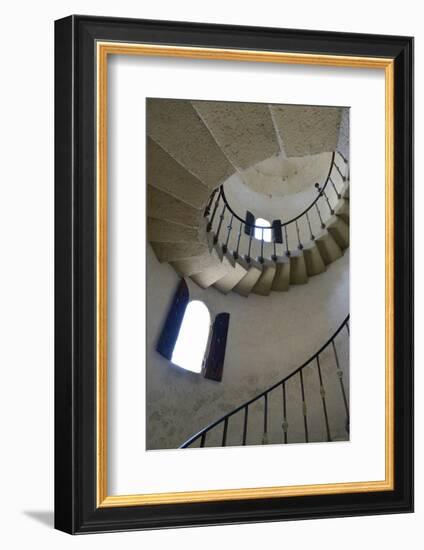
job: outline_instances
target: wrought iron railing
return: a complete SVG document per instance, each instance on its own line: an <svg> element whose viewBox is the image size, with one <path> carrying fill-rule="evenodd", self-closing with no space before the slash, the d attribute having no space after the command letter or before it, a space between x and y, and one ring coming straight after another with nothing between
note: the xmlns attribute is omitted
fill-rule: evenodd
<svg viewBox="0 0 424 550"><path fill-rule="evenodd" d="M232 419L238 412L243 414L242 428L237 441L230 445L246 445L248 432L252 422L261 423L263 432L261 443L265 444L269 443L268 435L269 405L270 396L279 391L281 401L278 409L280 417L282 432L281 443L288 443L290 428L290 419L288 413L288 401L286 393L286 386L291 379L297 377L300 384L300 390L298 398L298 404L303 416L303 438L306 443L310 441L308 410L308 399L312 399L309 392L309 398L305 392L304 375L306 368L312 368L315 372L316 383L314 387L318 393L322 409L322 417L327 441L333 441L333 436L327 406L327 396L322 369L321 358L329 349L335 357L332 366L333 375L339 380L335 380L338 387L343 405L344 413L343 423L345 431L349 435L349 418L350 420L348 397L344 379L345 372L341 365L340 354L337 349L336 338L345 330L345 335L348 339L350 335L349 320L348 315L341 325L326 343L304 363L293 372L215 421L211 423L183 443L180 448L187 448L193 446L206 447L208 442L208 436L213 433L216 440L216 431L221 433L219 445L215 444L211 446L226 446L229 427ZM253 410L253 405L259 402L263 402L262 413L249 416L249 410Z"/></svg>
<svg viewBox="0 0 424 550"><path fill-rule="evenodd" d="M336 161L336 153L333 152L327 177L323 185L315 183L317 195L307 207L297 215L286 221L278 222L274 221L271 227L267 227L247 221L244 217L238 214L229 203L223 185L212 193L204 212L204 216L208 219L207 232L214 232L213 243L221 245L224 252L231 248L235 258L242 256L249 262L252 257L252 249L258 251L258 260L263 263L266 257L276 261L279 255L289 257L295 249L302 250L307 241L314 241L318 233L326 228L326 222L330 216L334 215L337 204L342 197L342 189L347 179L348 162L340 152L338 157L345 166L341 168ZM264 235L272 235L269 242ZM260 238L256 238L256 233L260 233ZM238 233L233 232L234 227Z"/></svg>

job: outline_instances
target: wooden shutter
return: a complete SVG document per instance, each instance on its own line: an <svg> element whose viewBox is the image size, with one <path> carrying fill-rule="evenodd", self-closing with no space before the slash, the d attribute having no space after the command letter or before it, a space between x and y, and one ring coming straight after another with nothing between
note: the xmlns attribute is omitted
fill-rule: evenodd
<svg viewBox="0 0 424 550"><path fill-rule="evenodd" d="M208 355L205 364L204 377L216 381L221 381L222 379L227 337L230 314L228 313L221 313L216 316L213 326Z"/></svg>
<svg viewBox="0 0 424 550"><path fill-rule="evenodd" d="M277 219L272 221L272 233L273 241L277 243L283 243L283 237L282 233L281 220Z"/></svg>
<svg viewBox="0 0 424 550"><path fill-rule="evenodd" d="M164 357L169 360L171 359L175 345L189 299L189 293L187 285L184 279L182 279L179 284L173 299L156 346L156 350Z"/></svg>
<svg viewBox="0 0 424 550"><path fill-rule="evenodd" d="M246 214L246 219L245 217L246 224L244 227L245 234L254 236L254 228L247 224L255 225L255 216L249 211L247 211Z"/></svg>

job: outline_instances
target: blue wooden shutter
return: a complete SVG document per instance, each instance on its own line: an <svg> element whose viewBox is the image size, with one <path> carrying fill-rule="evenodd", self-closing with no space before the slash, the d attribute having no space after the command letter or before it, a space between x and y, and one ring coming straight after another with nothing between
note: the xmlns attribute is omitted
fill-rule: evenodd
<svg viewBox="0 0 424 550"><path fill-rule="evenodd" d="M208 355L205 364L204 377L216 381L221 381L222 379L224 362L230 314L228 313L221 313L216 316L213 326Z"/></svg>
<svg viewBox="0 0 424 550"><path fill-rule="evenodd" d="M277 243L283 243L283 237L282 233L281 220L277 219L272 221L272 233L273 241Z"/></svg>
<svg viewBox="0 0 424 550"><path fill-rule="evenodd" d="M164 357L169 360L171 360L175 345L189 300L189 293L187 285L184 279L182 279L179 284L177 289L157 343L156 350Z"/></svg>
<svg viewBox="0 0 424 550"><path fill-rule="evenodd" d="M255 224L255 216L249 211L246 212L246 217L245 219L246 223L244 227L245 234L254 236L254 227L249 226Z"/></svg>

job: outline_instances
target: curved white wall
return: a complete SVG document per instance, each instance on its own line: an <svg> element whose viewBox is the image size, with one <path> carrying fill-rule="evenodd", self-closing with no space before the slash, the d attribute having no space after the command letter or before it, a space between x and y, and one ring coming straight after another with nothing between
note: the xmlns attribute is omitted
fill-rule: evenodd
<svg viewBox="0 0 424 550"><path fill-rule="evenodd" d="M348 252L340 259L329 266L326 273L310 278L307 285L292 286L287 293L273 292L267 297L252 294L246 299L232 292L225 296L213 288L202 290L188 279L190 298L203 300L207 305L213 318L217 313L225 311L230 313L230 320L223 380L219 383L208 380L199 375L178 368L172 365L155 351L155 345L178 282L178 276L169 264L159 264L149 244L147 252L148 277L147 282L148 303L147 320L147 449L175 448L206 425L291 372L317 350L334 332L349 312L349 261Z"/></svg>

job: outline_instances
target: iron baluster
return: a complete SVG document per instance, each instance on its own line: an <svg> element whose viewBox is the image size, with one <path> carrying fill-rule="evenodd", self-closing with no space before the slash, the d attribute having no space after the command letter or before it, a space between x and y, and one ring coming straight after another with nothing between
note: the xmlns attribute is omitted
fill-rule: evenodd
<svg viewBox="0 0 424 550"><path fill-rule="evenodd" d="M334 340L331 341L335 357L336 365L336 370L340 385L342 396L345 408L346 414L346 431L349 432L349 425L350 421L349 414L349 410L343 379L343 371L340 367L339 360L337 352L335 345Z"/></svg>
<svg viewBox="0 0 424 550"><path fill-rule="evenodd" d="M311 240L313 241L315 240L315 236L312 231L310 220L308 213L307 211L306 213L306 217L310 233Z"/></svg>
<svg viewBox="0 0 424 550"><path fill-rule="evenodd" d="M299 221L295 220L296 232L297 232L298 244L298 249L301 250L303 249L303 244L301 243L298 222Z"/></svg>
<svg viewBox="0 0 424 550"><path fill-rule="evenodd" d="M348 162L346 157L339 151L337 151L340 157L341 157L345 164L349 163Z"/></svg>
<svg viewBox="0 0 424 550"><path fill-rule="evenodd" d="M247 430L248 412L248 406L246 406L245 409L244 419L243 430L243 434L242 445L246 445Z"/></svg>
<svg viewBox="0 0 424 550"><path fill-rule="evenodd" d="M218 190L219 189L215 189L212 193L209 200L204 212L204 217L206 217L210 214L210 210L212 205L213 200Z"/></svg>
<svg viewBox="0 0 424 550"><path fill-rule="evenodd" d="M322 217L317 203L315 203L315 207L318 214L322 230L323 228L324 230L326 226L322 219Z"/></svg>
<svg viewBox="0 0 424 550"><path fill-rule="evenodd" d="M228 249L229 240L231 231L233 226L232 225L234 216L235 215L231 214L230 222L228 226L227 227L228 230L225 244L223 246L223 250L225 253Z"/></svg>
<svg viewBox="0 0 424 550"><path fill-rule="evenodd" d="M285 382L282 383L283 404L283 418L282 427L284 435L284 443L287 444L288 438L288 427L287 416L286 397L286 393Z"/></svg>
<svg viewBox="0 0 424 550"><path fill-rule="evenodd" d="M234 255L236 259L239 257L239 250L241 237L243 229L243 222L240 222L240 224L237 239L237 245L236 250Z"/></svg>
<svg viewBox="0 0 424 550"><path fill-rule="evenodd" d="M320 393L322 401L324 415L327 435L327 441L331 442L331 435L330 431L326 401L325 389L323 383L322 375L319 358L318 354L316 358L317 362L317 367L319 378L320 389Z"/></svg>
<svg viewBox="0 0 424 550"><path fill-rule="evenodd" d="M222 224L225 217L226 206L224 203L220 216L219 215L220 220L218 226L217 231L214 237L214 241L215 245L217 243L219 238L219 234L221 230Z"/></svg>
<svg viewBox="0 0 424 550"><path fill-rule="evenodd" d="M206 435L207 432L206 431L202 433L200 444L200 447L205 447Z"/></svg>
<svg viewBox="0 0 424 550"><path fill-rule="evenodd" d="M262 441L262 444L268 444L268 395L266 392L264 395L264 429Z"/></svg>
<svg viewBox="0 0 424 550"><path fill-rule="evenodd" d="M287 227L285 224L284 228L285 234L286 252L285 253L288 258L290 255L290 253L288 241Z"/></svg>
<svg viewBox="0 0 424 550"><path fill-rule="evenodd" d="M261 231L261 249L260 262L263 263L264 261L263 253L264 241L264 228L262 228Z"/></svg>
<svg viewBox="0 0 424 550"><path fill-rule="evenodd" d="M343 182L347 181L346 180L346 178L342 173L340 169L336 163L334 161L334 166L335 166L342 179Z"/></svg>
<svg viewBox="0 0 424 550"><path fill-rule="evenodd" d="M337 197L340 201L341 198L341 194L338 191L333 181L330 176L329 180Z"/></svg>
<svg viewBox="0 0 424 550"><path fill-rule="evenodd" d="M325 190L320 187L319 183L316 183L315 186L317 189L320 195L320 196L324 196L331 214L332 215L334 215L334 211L330 203L326 193Z"/></svg>
<svg viewBox="0 0 424 550"><path fill-rule="evenodd" d="M346 322L346 327L348 335L349 337L350 335L350 333L349 322Z"/></svg>
<svg viewBox="0 0 424 550"><path fill-rule="evenodd" d="M211 232L210 231L212 228L213 223L219 204L221 196L221 190L220 190L217 196L217 198L215 202L213 212L208 224L207 225L207 232Z"/></svg>
<svg viewBox="0 0 424 550"><path fill-rule="evenodd" d="M252 238L252 234L250 234L249 237L248 253L246 258L247 262L250 262L251 258L251 254Z"/></svg>
<svg viewBox="0 0 424 550"><path fill-rule="evenodd" d="M308 443L309 441L308 429L307 414L307 407L305 399L304 385L303 378L303 370L299 370L300 378L301 391L302 403L302 407L304 423L305 438L305 442Z"/></svg>
<svg viewBox="0 0 424 550"><path fill-rule="evenodd" d="M228 426L228 417L226 417L224 421L223 433L222 440L222 446L225 447L226 445L227 434Z"/></svg>

